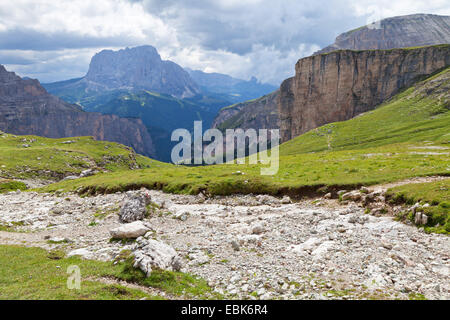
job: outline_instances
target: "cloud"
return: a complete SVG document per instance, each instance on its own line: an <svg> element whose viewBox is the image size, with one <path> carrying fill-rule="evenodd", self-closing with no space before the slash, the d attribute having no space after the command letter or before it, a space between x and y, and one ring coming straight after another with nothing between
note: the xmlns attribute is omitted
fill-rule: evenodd
<svg viewBox="0 0 450 320"><path fill-rule="evenodd" d="M44 81L60 80L81 76L87 71L90 58L94 53L106 48L113 49L146 44L155 46L163 58L172 60L185 67L207 71L215 71L246 79L255 76L261 80L277 84L294 73L294 66L298 59L311 54L318 49L332 43L338 34L386 17L416 13L450 14L449 0L429 0L425 2L418 0L333 0L325 1L285 0L281 1L263 0L100 0L93 1L80 0L17 0L0 2L0 62L15 68L22 74L36 77Z"/></svg>
<svg viewBox="0 0 450 320"><path fill-rule="evenodd" d="M142 40L125 34L116 36L98 37L73 33L65 31L50 33L44 33L34 30L26 28L16 28L18 29L7 30L0 32L0 41L2 49L11 50L27 50L44 51L83 48L115 47L126 46L131 46L141 44Z"/></svg>
<svg viewBox="0 0 450 320"><path fill-rule="evenodd" d="M0 64L5 65L31 65L37 62L35 59L27 57L23 55L17 54L17 52L11 51L0 51Z"/></svg>
<svg viewBox="0 0 450 320"><path fill-rule="evenodd" d="M265 47L275 47L280 50L289 50L301 43L325 45L334 39L335 35L331 26L339 25L344 29L357 23L359 25L364 19L355 20L352 10L341 10L338 14L329 8L337 7L345 1L331 0L324 11L323 4L297 0L271 1L256 0L252 1L218 1L200 0L176 1L142 0L143 6L150 13L176 29L180 42L198 45L208 50L223 50L242 55L249 53L255 45L261 45Z"/></svg>
<svg viewBox="0 0 450 320"><path fill-rule="evenodd" d="M25 76L38 79L43 83L80 77L85 76L92 55L96 53L97 49L66 49L62 50L43 51L23 50L10 50L0 51L0 64L5 65L8 70L16 72L19 76Z"/></svg>
<svg viewBox="0 0 450 320"><path fill-rule="evenodd" d="M266 0L189 0L182 1L167 0L140 0L146 11L174 28L180 45L180 50L169 56L178 62L192 67L226 73L247 78L254 75L263 80L276 84L294 74L294 66L298 59L311 54L319 48L324 47L334 42L335 37L341 33L386 17L421 12L446 14L450 13L450 6L447 1L431 0L426 3L418 0L382 1L368 0L353 1L347 0L311 1L289 0L278 1Z"/></svg>

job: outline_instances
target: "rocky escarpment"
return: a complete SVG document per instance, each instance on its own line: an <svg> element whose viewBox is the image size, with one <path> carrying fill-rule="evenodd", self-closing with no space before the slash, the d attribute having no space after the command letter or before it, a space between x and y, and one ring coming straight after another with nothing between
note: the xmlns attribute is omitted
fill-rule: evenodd
<svg viewBox="0 0 450 320"><path fill-rule="evenodd" d="M151 46L140 46L142 47L128 48L118 51L104 50L94 56L91 61L88 73L82 81L86 84L88 90L98 91L120 89L147 90L168 94L180 98L191 97L201 92L197 85L183 68L176 64L170 61L163 61L155 48Z"/></svg>
<svg viewBox="0 0 450 320"><path fill-rule="evenodd" d="M428 75L450 64L450 45L441 45L411 49L376 50L366 51L337 51L326 54L313 56L299 60L296 65L296 75L292 78L285 80L281 85L278 105L282 141L286 141L310 130L331 122L342 121L352 118L361 113L372 109L397 93L403 88L410 86L423 76Z"/></svg>
<svg viewBox="0 0 450 320"><path fill-rule="evenodd" d="M371 49L387 49L450 43L450 16L443 16L428 14L415 14L413 15L401 16L384 19L374 23L342 34L337 37L335 43L315 53L320 54L342 49L362 50Z"/></svg>
<svg viewBox="0 0 450 320"><path fill-rule="evenodd" d="M132 147L137 152L151 157L154 153L154 146L151 138L141 120L123 118L113 115L103 115L96 113L83 112L78 106L69 104L51 95L40 85L39 81L30 79L23 80L12 72L7 72L5 68L0 65L0 131L21 135L35 135L53 138L58 138L78 136L92 136L96 139L117 142Z"/></svg>
<svg viewBox="0 0 450 320"><path fill-rule="evenodd" d="M221 130L237 128L248 129L252 128L265 129L275 129L279 128L279 118L277 110L277 103L279 92L278 90L272 93L255 100L241 103L228 107L222 109L216 117L211 128L217 128Z"/></svg>

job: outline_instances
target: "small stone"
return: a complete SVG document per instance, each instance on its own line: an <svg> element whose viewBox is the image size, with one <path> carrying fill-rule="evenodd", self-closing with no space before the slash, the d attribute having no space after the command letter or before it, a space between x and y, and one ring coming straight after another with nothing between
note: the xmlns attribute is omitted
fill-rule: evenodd
<svg viewBox="0 0 450 320"><path fill-rule="evenodd" d="M233 240L231 243L231 245L234 251L240 251L240 247L237 241Z"/></svg>
<svg viewBox="0 0 450 320"><path fill-rule="evenodd" d="M363 186L363 187L360 188L360 192L366 194L368 194L370 192L368 188Z"/></svg>
<svg viewBox="0 0 450 320"><path fill-rule="evenodd" d="M353 192L349 192L342 195L342 200L344 200L359 201L361 198L361 193L356 191L351 191Z"/></svg>
<svg viewBox="0 0 450 320"><path fill-rule="evenodd" d="M259 296L261 296L265 294L266 292L267 291L263 288L259 288L261 289L258 289L257 294Z"/></svg>
<svg viewBox="0 0 450 320"><path fill-rule="evenodd" d="M188 213L190 212L180 212L182 213L178 213L175 217L177 219L181 221L186 221L188 218L190 214Z"/></svg>
<svg viewBox="0 0 450 320"><path fill-rule="evenodd" d="M392 250L393 246L389 243L385 242L382 242L381 246L386 249L388 250Z"/></svg>
<svg viewBox="0 0 450 320"><path fill-rule="evenodd" d="M426 225L428 222L428 216L425 214L421 212L416 212L415 215L415 224L418 225Z"/></svg>
<svg viewBox="0 0 450 320"><path fill-rule="evenodd" d="M68 176L64 178L63 181L74 180L79 179L79 177L77 176Z"/></svg>
<svg viewBox="0 0 450 320"><path fill-rule="evenodd" d="M252 229L252 233L258 235L258 234L262 234L264 232L264 228L262 224L256 224Z"/></svg>
<svg viewBox="0 0 450 320"><path fill-rule="evenodd" d="M292 203L291 198L288 196L284 196L281 201L282 204L288 204Z"/></svg>
<svg viewBox="0 0 450 320"><path fill-rule="evenodd" d="M97 171L92 169L88 169L83 171L82 171L80 175L80 177L86 177L91 176L97 173Z"/></svg>

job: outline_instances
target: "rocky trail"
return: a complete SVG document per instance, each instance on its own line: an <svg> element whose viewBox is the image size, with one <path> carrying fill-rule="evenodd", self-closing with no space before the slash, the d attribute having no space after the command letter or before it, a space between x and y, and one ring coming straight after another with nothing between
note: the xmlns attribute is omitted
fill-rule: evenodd
<svg viewBox="0 0 450 320"><path fill-rule="evenodd" d="M56 195L31 192L16 192L0 195L0 231L0 244L13 244L65 250L70 255L80 255L87 259L112 260L124 250L132 250L139 259L139 267L145 271L155 264L174 270L179 270L203 277L218 292L231 299L363 299L369 298L406 299L415 298L450 299L450 241L447 235L428 234L414 226L395 221L389 216L375 216L366 214L363 206L352 201L344 205L333 199L308 200L294 203L287 197L280 199L268 196L236 196L208 198L202 196L173 195L155 191L142 190L132 192L86 197L70 194ZM123 209L144 194L152 211L150 215L129 224L134 219L122 214ZM126 232L136 232L135 237L141 235L136 241L111 241L111 230L122 237L127 237Z"/></svg>

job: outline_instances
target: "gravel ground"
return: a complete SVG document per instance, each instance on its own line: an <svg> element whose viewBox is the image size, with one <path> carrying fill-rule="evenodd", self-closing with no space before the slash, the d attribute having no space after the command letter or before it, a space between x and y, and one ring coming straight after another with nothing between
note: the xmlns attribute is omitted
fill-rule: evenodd
<svg viewBox="0 0 450 320"><path fill-rule="evenodd" d="M258 299L364 299L368 298L405 299L424 297L428 299L450 299L450 241L447 235L428 234L413 226L394 221L391 217L377 217L365 214L364 209L353 203L341 205L335 200L318 199L292 203L268 196L237 196L206 199L202 196L171 195L156 191L148 191L152 200L162 208L143 221L152 231L153 237L174 247L184 261L183 271L198 275L206 279L214 289L229 298ZM70 252L76 249L83 249L83 256L88 259L111 260L122 250L133 248L133 243L110 242L109 230L121 225L117 214L126 195L122 193L83 198L74 194L54 195L29 192L15 192L0 195L0 225L10 226L12 231L0 231L0 243L42 247L48 249L60 248Z"/></svg>

